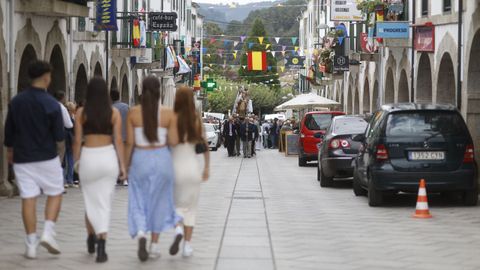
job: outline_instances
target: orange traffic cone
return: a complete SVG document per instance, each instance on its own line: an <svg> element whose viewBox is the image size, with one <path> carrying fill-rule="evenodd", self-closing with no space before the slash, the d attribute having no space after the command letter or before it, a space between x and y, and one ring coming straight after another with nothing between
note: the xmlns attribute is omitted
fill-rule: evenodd
<svg viewBox="0 0 480 270"><path fill-rule="evenodd" d="M429 211L427 195L425 181L426 180L422 179L420 181L418 195L415 214L412 216L415 218L432 218L432 216Z"/></svg>

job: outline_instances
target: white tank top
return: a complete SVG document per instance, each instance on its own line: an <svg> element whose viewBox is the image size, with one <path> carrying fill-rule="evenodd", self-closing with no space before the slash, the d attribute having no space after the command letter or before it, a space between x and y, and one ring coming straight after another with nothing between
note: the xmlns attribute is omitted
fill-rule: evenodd
<svg viewBox="0 0 480 270"><path fill-rule="evenodd" d="M168 131L165 127L160 127L160 113L161 109L159 105L158 112L158 120L157 135L158 141L154 143L150 143L146 137L144 133L144 131L143 127L136 127L134 128L135 138L135 144L140 147L165 146L167 143L167 137Z"/></svg>

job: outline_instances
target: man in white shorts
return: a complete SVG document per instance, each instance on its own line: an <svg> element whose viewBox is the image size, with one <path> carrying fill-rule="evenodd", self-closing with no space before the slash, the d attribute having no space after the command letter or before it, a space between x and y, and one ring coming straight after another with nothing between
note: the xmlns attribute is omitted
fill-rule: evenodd
<svg viewBox="0 0 480 270"><path fill-rule="evenodd" d="M38 244L44 247L52 254L61 254L55 239L55 225L61 205L63 190L63 173L57 151L57 143L64 141L64 127L60 105L47 91L51 81L51 68L48 63L41 61L35 61L29 66L28 73L33 85L16 95L10 103L5 126L5 139L4 143L7 148L8 161L13 167L22 200L22 213L26 234L26 257L32 259L36 258L36 251ZM44 231L39 242L36 231L36 198L42 193L48 196L46 206Z"/></svg>

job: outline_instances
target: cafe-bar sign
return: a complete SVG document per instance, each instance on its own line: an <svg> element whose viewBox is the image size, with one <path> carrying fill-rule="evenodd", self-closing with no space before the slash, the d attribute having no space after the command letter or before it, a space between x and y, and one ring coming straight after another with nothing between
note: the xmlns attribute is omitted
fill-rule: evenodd
<svg viewBox="0 0 480 270"><path fill-rule="evenodd" d="M116 6L117 0L96 0L96 22L94 27L96 31L118 31L117 20L117 8Z"/></svg>
<svg viewBox="0 0 480 270"><path fill-rule="evenodd" d="M177 13L173 12L153 12L149 13L149 29L152 31L176 31L178 27L176 23L177 19Z"/></svg>
<svg viewBox="0 0 480 270"><path fill-rule="evenodd" d="M365 17L362 14L361 10L358 10L356 0L331 0L331 9L330 16L331 21L364 21Z"/></svg>

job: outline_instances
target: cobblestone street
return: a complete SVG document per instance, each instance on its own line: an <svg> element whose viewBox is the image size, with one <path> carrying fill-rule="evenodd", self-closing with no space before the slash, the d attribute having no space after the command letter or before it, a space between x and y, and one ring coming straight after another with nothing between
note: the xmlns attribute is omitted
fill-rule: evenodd
<svg viewBox="0 0 480 270"><path fill-rule="evenodd" d="M316 167L298 168L296 157L285 157L275 151L260 151L256 159L227 158L225 150L212 153L211 181L204 184L201 197L198 224L194 231L193 244L196 252L191 259L184 259L180 256L172 257L168 255L168 248L174 236L170 233L162 235L163 251L162 258L144 263L139 262L136 255L137 242L129 238L127 231L127 189L122 187L117 188L107 249L109 261L102 265L94 263L94 257L87 254L85 244L86 236L83 219L84 206L79 189L69 189L65 196L61 214L57 227L58 240L63 252L59 257L53 257L40 247L38 260L23 259L24 235L21 219L19 198L0 200L0 211L2 218L0 225L0 269L209 269L228 270L310 269L480 269L480 259L477 255L480 244L480 207L463 207L458 203L432 195L430 199L431 211L435 218L429 220L419 220L411 218L415 205L415 196L401 195L387 201L385 207L375 208L368 207L365 197L355 197L348 182L340 183L335 188L321 189L316 179ZM43 215L44 197L39 202L38 214ZM44 224L39 221L39 232Z"/></svg>

